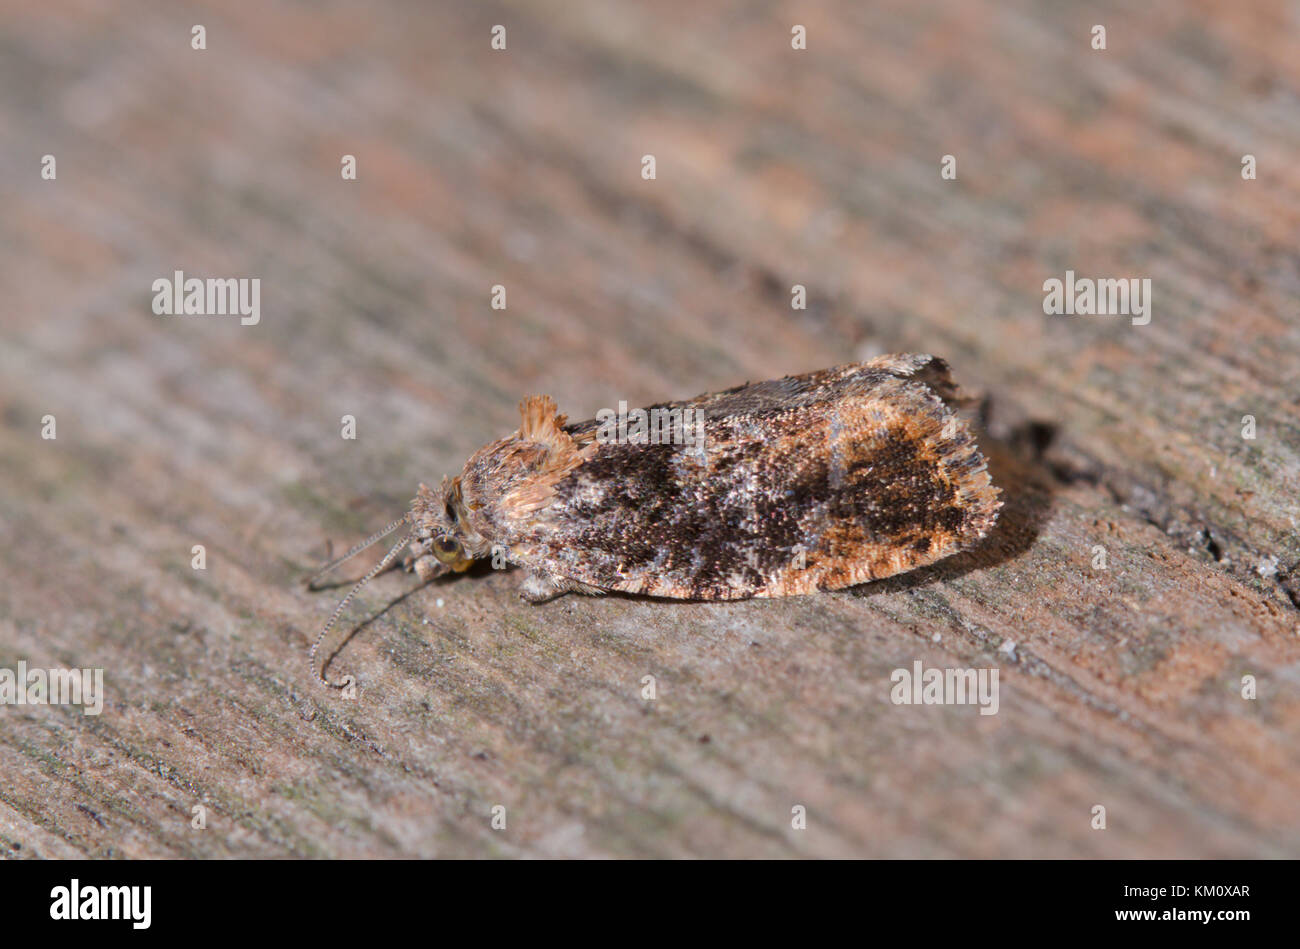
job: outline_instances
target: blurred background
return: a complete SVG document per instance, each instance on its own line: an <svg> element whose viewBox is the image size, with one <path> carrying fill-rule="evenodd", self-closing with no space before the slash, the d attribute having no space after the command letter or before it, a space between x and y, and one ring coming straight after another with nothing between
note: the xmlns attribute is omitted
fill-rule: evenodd
<svg viewBox="0 0 1300 949"><path fill-rule="evenodd" d="M1300 854L1300 558L1295 499L1300 489L1300 8L1296 4L959 2L855 3L58 3L0 3L0 662L105 668L106 711L0 707L0 847L39 856L1247 856ZM297 582L314 564L402 514L414 493L517 424L520 396L548 392L572 418L908 350L941 354L982 405L983 439L1009 507L989 545L916 575L826 597L734 604L663 604L627 598L519 604L518 575L484 572L416 592L410 576L382 576L361 596L335 670L357 674L361 697L343 701L310 678L305 649L343 591L309 594ZM1002 666L1001 712L891 705L889 672L920 659L928 666ZM1044 314L1044 281L1083 276L1151 279L1151 320ZM260 280L259 319L155 314L155 280L186 277ZM514 814L507 834L488 827L496 803ZM809 829L791 827L792 806L808 807ZM1089 826L1098 803L1110 814L1106 832ZM1244 674L1267 684L1243 701Z"/></svg>

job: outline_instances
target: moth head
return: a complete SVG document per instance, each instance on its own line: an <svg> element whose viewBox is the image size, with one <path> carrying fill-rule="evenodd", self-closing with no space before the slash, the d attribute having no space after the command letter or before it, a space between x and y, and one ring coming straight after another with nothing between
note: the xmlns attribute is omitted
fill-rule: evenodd
<svg viewBox="0 0 1300 949"><path fill-rule="evenodd" d="M483 542L477 535L467 536L458 479L444 480L441 489L435 491L422 483L410 512L322 568L306 582L309 589L314 589L318 580L338 566L400 528L407 528L407 532L373 569L355 584L320 631L311 648L310 657L313 672L325 685L345 689L352 680L350 676L337 683L326 676L327 658L324 667L318 667L316 657L322 642L350 602L363 586L394 562L402 549L409 544L415 556L415 568L423 581L451 571L462 572L470 567L475 559L466 551L469 544ZM432 566L427 555L431 555L434 561Z"/></svg>
<svg viewBox="0 0 1300 949"><path fill-rule="evenodd" d="M413 526L411 546L416 558L432 556L440 565L439 574L450 570L462 572L471 566L475 559L467 552L468 539L462 513L458 479L444 481L440 489L434 491L421 483L411 514Z"/></svg>

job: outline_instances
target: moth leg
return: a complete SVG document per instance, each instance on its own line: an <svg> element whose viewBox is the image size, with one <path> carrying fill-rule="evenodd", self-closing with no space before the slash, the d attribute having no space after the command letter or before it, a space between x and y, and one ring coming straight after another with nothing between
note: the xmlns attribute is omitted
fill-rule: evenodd
<svg viewBox="0 0 1300 949"><path fill-rule="evenodd" d="M549 574L540 570L530 570L525 577L521 589L521 597L535 604L545 602L570 591L595 596L604 595L606 591L582 582L568 578Z"/></svg>
<svg viewBox="0 0 1300 949"><path fill-rule="evenodd" d="M417 558L409 554L402 564L408 572L414 570L422 583L426 583L443 572L443 566L432 554L426 554Z"/></svg>
<svg viewBox="0 0 1300 949"><path fill-rule="evenodd" d="M599 587L594 586L575 580L567 578L560 578L560 582L566 592L573 592L591 596L604 596L608 591Z"/></svg>
<svg viewBox="0 0 1300 949"><path fill-rule="evenodd" d="M545 602L567 591L561 589L557 578L538 570L531 570L526 574L521 587L520 597L534 604Z"/></svg>

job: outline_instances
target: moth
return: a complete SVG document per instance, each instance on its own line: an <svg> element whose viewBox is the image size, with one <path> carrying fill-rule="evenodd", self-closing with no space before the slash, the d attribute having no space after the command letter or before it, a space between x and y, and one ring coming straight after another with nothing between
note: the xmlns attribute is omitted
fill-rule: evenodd
<svg viewBox="0 0 1300 949"><path fill-rule="evenodd" d="M677 599L722 600L793 595L838 589L920 568L976 544L995 524L1001 502L970 428L957 411L969 402L959 396L945 361L930 354L903 354L742 386L635 411L635 424L611 423L610 415L571 424L548 395L523 399L519 429L475 452L458 476L444 479L436 490L422 483L408 513L319 572L313 580L400 527L408 532L344 599L311 647L313 672L317 648L354 595L410 545L404 564L424 581L466 569L484 557L523 568L522 596L536 603L570 591L595 595L611 591Z"/></svg>

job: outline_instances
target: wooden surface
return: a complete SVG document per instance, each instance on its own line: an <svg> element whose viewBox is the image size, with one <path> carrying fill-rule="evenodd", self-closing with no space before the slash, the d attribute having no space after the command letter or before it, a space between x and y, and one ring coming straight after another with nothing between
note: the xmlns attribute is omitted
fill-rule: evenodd
<svg viewBox="0 0 1300 949"><path fill-rule="evenodd" d="M790 3L592 3L563 4L187 4L0 4L0 665L103 667L108 699L98 718L74 708L0 707L0 850L16 856L1300 856L1300 410L1300 28L1294 4ZM521 395L549 392L572 418L904 350L943 354L966 389L987 398L984 444L1008 507L986 546L918 573L839 593L775 601L686 605L622 597L522 603L519 572L482 571L420 590L406 573L382 575L357 599L333 673L357 675L360 695L349 702L313 682L305 650L342 591L307 593L298 582L316 563L401 514L420 481L437 482L484 442L514 429ZM154 315L151 282L178 269L197 276L261 278L261 323ZM1066 272L1153 280L1152 322L1043 315L1043 283ZM1001 668L1000 711L891 704L891 671L929 666ZM808 310L791 310L791 285L808 287ZM190 49L191 24L207 26L207 50ZM341 179L341 155L357 155L358 180ZM1090 48L1092 24L1107 25L1108 49ZM488 47L496 23L508 26L506 52ZM793 24L807 26L808 50L791 50ZM507 287L507 310L489 308L492 285ZM1257 156L1258 180L1242 180L1242 155ZM57 179L40 179L42 155L56 155ZM957 180L940 178L942 155L957 157ZM207 570L191 569L192 545L206 545ZM642 155L656 155L656 180L641 179ZM44 415L57 417L57 439L40 438ZM346 414L357 418L358 439L339 437Z"/></svg>

